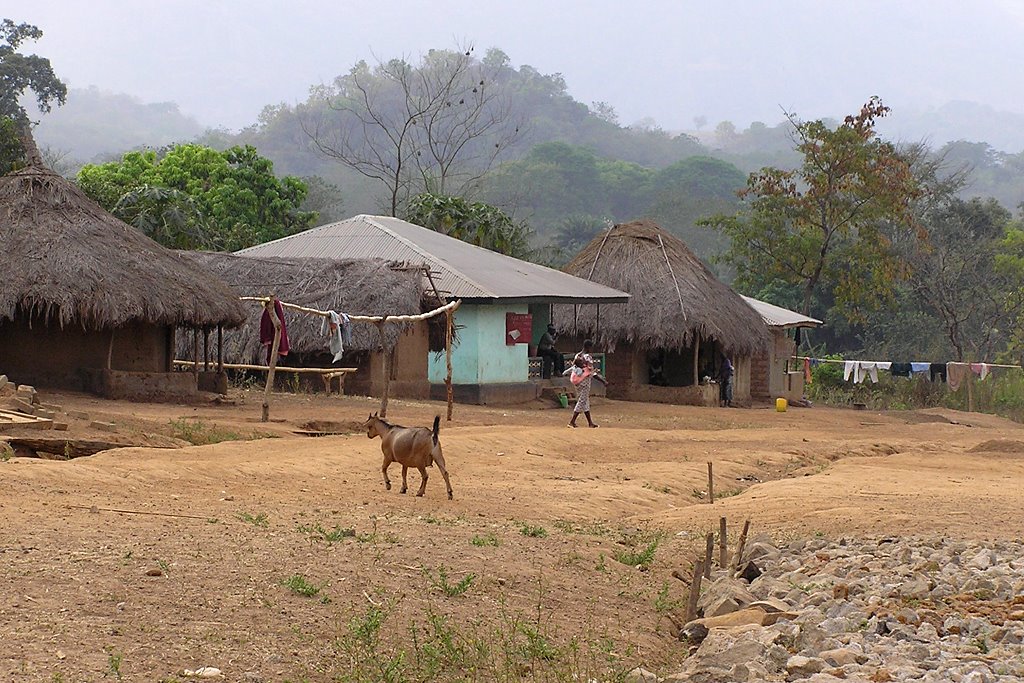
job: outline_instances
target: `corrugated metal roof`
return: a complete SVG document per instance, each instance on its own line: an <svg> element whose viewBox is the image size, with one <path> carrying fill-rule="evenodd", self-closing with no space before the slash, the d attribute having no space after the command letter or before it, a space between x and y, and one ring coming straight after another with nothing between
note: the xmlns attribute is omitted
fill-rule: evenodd
<svg viewBox="0 0 1024 683"><path fill-rule="evenodd" d="M745 296L741 297L757 312L761 315L767 325L774 328L815 327L822 325L822 321L801 314L751 297Z"/></svg>
<svg viewBox="0 0 1024 683"><path fill-rule="evenodd" d="M352 218L318 227L290 236L242 250L237 253L250 256L309 257L348 259L377 258L414 265L426 264L434 273L435 284L453 298L497 300L523 300L566 303L625 303L629 294L549 268L493 252L411 223L390 217L359 215Z"/></svg>

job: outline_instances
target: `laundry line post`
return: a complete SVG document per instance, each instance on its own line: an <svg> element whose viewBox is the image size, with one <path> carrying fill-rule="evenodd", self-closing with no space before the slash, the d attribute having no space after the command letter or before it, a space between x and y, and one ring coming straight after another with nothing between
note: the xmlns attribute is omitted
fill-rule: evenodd
<svg viewBox="0 0 1024 683"><path fill-rule="evenodd" d="M389 399L389 387L391 371L391 355L386 343L384 327L387 316L384 316L382 320L376 323L380 339L382 354L382 365L383 381L381 401L381 406L379 412L380 418L386 418Z"/></svg>
<svg viewBox="0 0 1024 683"><path fill-rule="evenodd" d="M273 294L264 304L264 308L268 313L274 328L274 338L272 343L268 365L269 366L262 407L262 415L261 422L269 422L269 407L270 393L272 389L280 345L281 335L281 322L277 317L275 304L278 298Z"/></svg>
<svg viewBox="0 0 1024 683"><path fill-rule="evenodd" d="M446 342L445 346L446 354L446 376L445 383L446 387L447 409L447 421L451 422L453 414L453 390L452 379L453 375L452 362L453 320L453 314L451 310L446 310Z"/></svg>

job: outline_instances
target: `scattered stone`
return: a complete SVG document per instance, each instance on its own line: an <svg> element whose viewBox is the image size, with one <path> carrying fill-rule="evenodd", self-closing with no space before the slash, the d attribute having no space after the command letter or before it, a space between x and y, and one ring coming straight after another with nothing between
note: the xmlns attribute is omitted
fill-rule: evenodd
<svg viewBox="0 0 1024 683"><path fill-rule="evenodd" d="M55 421L52 426L53 429L59 431L67 431L69 427L69 424L65 422L61 422Z"/></svg>
<svg viewBox="0 0 1024 683"><path fill-rule="evenodd" d="M637 667L627 673L625 679L626 683L658 683L659 677L652 672L640 667Z"/></svg>
<svg viewBox="0 0 1024 683"><path fill-rule="evenodd" d="M748 561L743 566L738 573L738 577L742 579L748 583L752 583L756 579L762 575L762 571L754 561Z"/></svg>
<svg viewBox="0 0 1024 683"><path fill-rule="evenodd" d="M116 432L118 428L116 424L114 423L96 420L90 422L90 427L97 430L109 432Z"/></svg>
<svg viewBox="0 0 1024 683"><path fill-rule="evenodd" d="M222 678L223 674L218 668L210 666L205 666L195 670L184 669L183 674L185 677L208 678Z"/></svg>
<svg viewBox="0 0 1024 683"><path fill-rule="evenodd" d="M9 409L28 415L35 415L36 411L36 407L32 403L21 398L11 398L8 402Z"/></svg>
<svg viewBox="0 0 1024 683"><path fill-rule="evenodd" d="M67 414L70 418L88 421L92 418L89 413L85 411L75 410L68 410Z"/></svg>
<svg viewBox="0 0 1024 683"><path fill-rule="evenodd" d="M151 568L146 571L146 575L152 577L159 577L163 575L163 571L158 568Z"/></svg>
<svg viewBox="0 0 1024 683"><path fill-rule="evenodd" d="M802 678L810 677L814 674L821 672L825 666L825 662L819 658L799 655L792 655L787 661L785 667L791 677Z"/></svg>

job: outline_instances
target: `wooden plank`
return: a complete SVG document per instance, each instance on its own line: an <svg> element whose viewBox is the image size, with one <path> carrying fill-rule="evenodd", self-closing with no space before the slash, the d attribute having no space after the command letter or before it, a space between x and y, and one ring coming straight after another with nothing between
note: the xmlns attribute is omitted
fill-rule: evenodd
<svg viewBox="0 0 1024 683"><path fill-rule="evenodd" d="M14 411L4 410L0 409L0 431L4 431L12 429L53 429L53 420L49 418L41 418Z"/></svg>

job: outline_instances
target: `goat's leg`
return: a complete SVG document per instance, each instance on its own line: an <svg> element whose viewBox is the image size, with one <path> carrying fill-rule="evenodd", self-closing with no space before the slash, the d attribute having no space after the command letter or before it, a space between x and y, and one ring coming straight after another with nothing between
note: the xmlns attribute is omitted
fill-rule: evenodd
<svg viewBox="0 0 1024 683"><path fill-rule="evenodd" d="M428 479L428 475L424 466L421 466L417 468L421 475L421 484L419 489L416 495L421 498L424 495Z"/></svg>
<svg viewBox="0 0 1024 683"><path fill-rule="evenodd" d="M392 461L385 457L383 462L382 469L383 478L386 490L391 491L391 483L388 477L387 470Z"/></svg>
<svg viewBox="0 0 1024 683"><path fill-rule="evenodd" d="M432 456L434 462L437 466L443 477L447 488L447 495L449 500L453 500L453 494L445 462L442 454L438 448L437 453Z"/></svg>
<svg viewBox="0 0 1024 683"><path fill-rule="evenodd" d="M405 494L407 491L407 476L408 466L403 464L402 467L402 487L399 493Z"/></svg>

